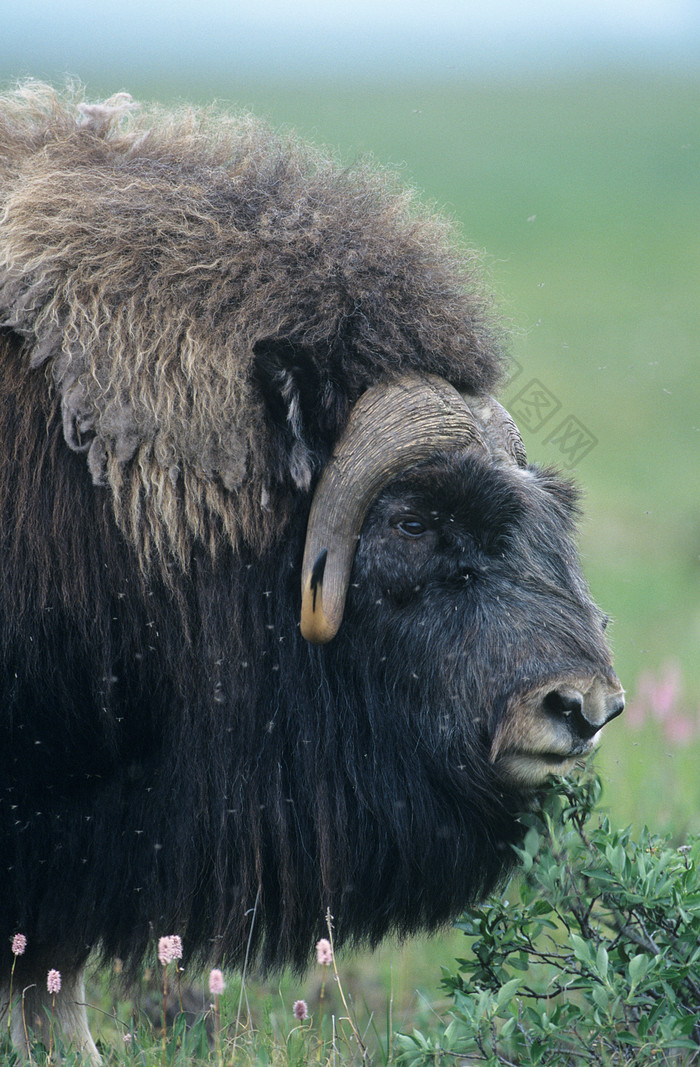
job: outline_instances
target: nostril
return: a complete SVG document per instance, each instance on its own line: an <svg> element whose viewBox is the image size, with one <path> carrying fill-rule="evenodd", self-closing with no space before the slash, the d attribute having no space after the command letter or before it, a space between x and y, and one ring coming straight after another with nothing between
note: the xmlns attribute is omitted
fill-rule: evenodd
<svg viewBox="0 0 700 1067"><path fill-rule="evenodd" d="M554 690L545 697L543 703L546 710L555 715L567 718L571 716L582 716L583 710L583 697L578 691L567 689L565 690Z"/></svg>
<svg viewBox="0 0 700 1067"><path fill-rule="evenodd" d="M543 706L549 713L557 718L566 720L568 728L573 735L583 740L587 740L594 736L602 726L602 722L592 722L586 715L584 709L584 697L578 690L566 688L551 691L544 699Z"/></svg>

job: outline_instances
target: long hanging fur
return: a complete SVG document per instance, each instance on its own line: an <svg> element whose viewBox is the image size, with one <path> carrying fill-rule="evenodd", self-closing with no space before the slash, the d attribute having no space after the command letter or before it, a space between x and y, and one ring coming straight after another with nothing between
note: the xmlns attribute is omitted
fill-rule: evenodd
<svg viewBox="0 0 700 1067"><path fill-rule="evenodd" d="M338 939L376 942L392 928L404 933L442 924L466 902L490 888L512 862L508 842L518 836L512 810L483 753L466 774L451 768L449 753L418 759L419 734L407 728L404 696L377 666L382 657L371 638L313 650L298 636L299 571L304 532L303 514L294 518L282 543L261 557L247 549L222 547L214 561L203 545L193 550L187 575L145 579L135 564L135 554L114 523L108 492L93 487L82 458L65 448L57 399L47 399L43 377L22 368L22 353L5 349L0 437L16 442L17 462L0 464L3 529L0 581L6 606L2 620L3 711L0 929L27 931L34 951L74 972L94 945L136 967L156 935L179 930L190 952L240 963L252 932L252 949L267 964L304 963L330 906L338 924ZM435 675L428 648L424 672ZM437 676L421 699L429 702Z"/></svg>

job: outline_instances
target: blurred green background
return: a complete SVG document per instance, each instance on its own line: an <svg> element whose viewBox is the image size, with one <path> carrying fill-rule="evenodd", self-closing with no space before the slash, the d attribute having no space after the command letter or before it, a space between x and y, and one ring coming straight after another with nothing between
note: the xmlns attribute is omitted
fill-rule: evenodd
<svg viewBox="0 0 700 1067"><path fill-rule="evenodd" d="M585 493L580 548L595 598L612 617L610 632L619 674L628 692L628 712L606 731L597 764L605 783L604 803L614 822L683 832L700 829L700 119L700 68L696 20L675 50L649 48L595 47L570 35L563 49L531 47L527 57L493 37L489 62L470 46L468 34L420 49L420 36L401 37L401 11L416 4L387 5L387 23L354 67L351 30L345 51L341 30L330 51L311 23L284 42L243 50L247 23L238 39L229 20L219 34L204 5L184 5L193 19L190 36L175 32L161 4L163 38L143 36L137 15L124 15L117 31L96 9L71 2L72 24L32 2L10 21L0 45L0 79L6 86L19 76L34 75L60 83L66 71L82 80L94 100L125 88L138 99L167 103L217 101L230 109L249 109L351 160L368 157L394 168L428 201L455 220L466 246L483 250L484 270L510 328L514 375L501 396L521 425L531 459L568 468ZM387 946L369 963L347 961L346 981L371 1003L374 984L385 993L394 984L396 1011L418 1016L433 1009L412 990L425 978L433 998L439 981L439 960L462 947L453 935L449 944ZM283 997L308 995L291 981ZM547 2L534 3L535 17L544 17Z"/></svg>

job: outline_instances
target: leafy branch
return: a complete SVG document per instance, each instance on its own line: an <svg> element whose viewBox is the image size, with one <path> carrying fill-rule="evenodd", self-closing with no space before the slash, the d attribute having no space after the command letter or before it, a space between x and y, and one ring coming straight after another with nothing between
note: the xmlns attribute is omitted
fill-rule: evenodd
<svg viewBox="0 0 700 1067"><path fill-rule="evenodd" d="M521 816L526 832L519 856L522 870L508 890L462 916L458 924L469 940L469 952L456 961L456 971L444 971L443 984L454 1001L449 1023L437 1037L416 1042L416 1034L399 1036L402 1059L409 1064L436 1063L458 1054L488 1065L550 1064L557 1067L575 1067L592 1062L640 1067L655 1063L686 1067L700 1062L700 838L691 838L681 846L644 830L636 840L630 829L616 830L595 809L601 792L599 779L589 773L580 780L566 780L550 787L537 810Z"/></svg>

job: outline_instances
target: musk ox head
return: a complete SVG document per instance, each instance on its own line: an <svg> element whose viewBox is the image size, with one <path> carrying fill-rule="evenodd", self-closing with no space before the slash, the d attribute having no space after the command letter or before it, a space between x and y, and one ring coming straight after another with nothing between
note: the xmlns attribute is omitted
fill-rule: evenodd
<svg viewBox="0 0 700 1067"><path fill-rule="evenodd" d="M37 955L22 962L27 982L48 963L76 975L94 945L137 966L153 932L180 932L188 951L240 963L248 950L270 964L304 964L331 908L339 943L434 927L491 888L508 868L522 829L516 816L541 781L587 754L624 703L604 634L605 618L590 600L574 547L576 491L556 473L528 464L516 425L491 395L501 375L500 338L467 256L443 224L367 169L347 170L245 118L132 113L123 94L107 105L84 107L33 84L0 105L0 580L2 592L1 714L12 743L1 749L3 780L1 923L27 933Z"/></svg>
<svg viewBox="0 0 700 1067"><path fill-rule="evenodd" d="M388 646L385 662L399 655L397 685L411 663L410 676L419 682L418 665L428 653L443 676L426 691L444 730L457 737L465 727L471 749L480 737L499 776L511 784L532 787L552 773L562 773L593 748L604 725L623 711L624 701L602 632L607 621L590 600L570 538L576 510L576 491L555 473L528 467L522 438L508 413L494 399L463 396L442 380L414 378L372 388L360 399L316 490L309 519L302 574L301 634L310 642L326 643L338 634L356 555L355 584L364 627L372 614ZM406 630L415 632L408 656Z"/></svg>

